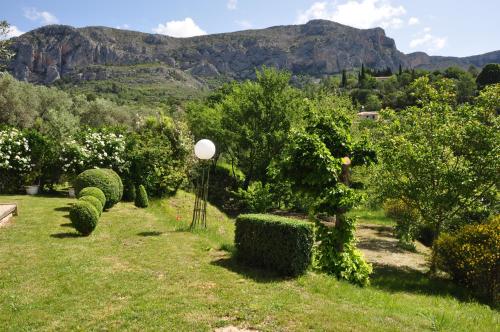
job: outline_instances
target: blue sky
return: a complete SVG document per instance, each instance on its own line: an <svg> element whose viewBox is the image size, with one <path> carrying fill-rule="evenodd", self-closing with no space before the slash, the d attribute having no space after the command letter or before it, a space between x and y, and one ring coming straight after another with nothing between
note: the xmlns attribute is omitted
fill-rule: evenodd
<svg viewBox="0 0 500 332"><path fill-rule="evenodd" d="M203 1L187 0L178 1L166 0L119 1L115 0L88 0L84 1L54 0L37 1L33 0L1 0L0 5L0 19L5 19L13 25L11 34L16 35L47 24L55 23L66 24L79 27L97 25L123 28L151 33L155 32L182 37L186 36L234 31L251 28L263 28L276 25L297 24L316 18L329 19L360 28L368 28L382 25L387 35L395 39L398 49L406 53L417 51L424 51L433 55L465 56L483 53L500 49L500 22L498 18L500 7L500 0L453 1L449 0L327 0L323 1L291 0L207 0Z"/></svg>

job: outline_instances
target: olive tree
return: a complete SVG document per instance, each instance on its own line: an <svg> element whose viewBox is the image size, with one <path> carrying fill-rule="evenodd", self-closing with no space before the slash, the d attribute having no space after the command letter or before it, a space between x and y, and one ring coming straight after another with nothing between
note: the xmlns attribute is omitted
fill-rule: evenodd
<svg viewBox="0 0 500 332"><path fill-rule="evenodd" d="M14 56L14 52L10 49L11 42L8 38L8 35L11 28L10 24L7 21L3 20L4 21L0 21L0 70L1 70L5 69L6 65L4 64L6 63Z"/></svg>

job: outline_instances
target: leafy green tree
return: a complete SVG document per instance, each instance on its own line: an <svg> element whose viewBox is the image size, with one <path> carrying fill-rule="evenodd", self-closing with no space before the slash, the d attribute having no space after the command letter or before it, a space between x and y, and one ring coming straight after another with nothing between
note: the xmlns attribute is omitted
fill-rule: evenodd
<svg viewBox="0 0 500 332"><path fill-rule="evenodd" d="M6 65L4 64L6 63L14 56L14 52L10 49L11 43L11 42L7 37L9 32L11 28L10 24L7 21L3 20L4 21L0 21L0 70L1 70L5 69Z"/></svg>
<svg viewBox="0 0 500 332"><path fill-rule="evenodd" d="M469 74L471 74L474 79L478 77L479 72L476 66L472 65L470 65L467 70Z"/></svg>
<svg viewBox="0 0 500 332"><path fill-rule="evenodd" d="M483 87L487 85L493 84L500 83L500 64L489 64L485 66L477 77L476 81L480 87Z"/></svg>
<svg viewBox="0 0 500 332"><path fill-rule="evenodd" d="M349 114L350 108L342 107L330 107L334 105L342 105L327 97L309 102L305 114L305 126L294 129L290 134L290 142L286 147L281 159L278 163L279 173L284 180L289 181L293 190L301 195L304 200L309 203L308 209L311 216L316 216L324 214L336 217L335 227L328 227L319 219L315 217L317 232L314 265L321 270L360 285L368 285L368 277L371 272L371 266L367 265L356 248L354 235L355 225L354 220L345 216L345 212L352 208L359 200L359 195L348 186L348 174L345 157L350 155L353 149L350 133L351 122Z"/></svg>
<svg viewBox="0 0 500 332"><path fill-rule="evenodd" d="M365 110L368 111L379 111L382 107L381 101L380 101L379 97L375 94L369 94L369 95L366 99L365 106Z"/></svg>
<svg viewBox="0 0 500 332"><path fill-rule="evenodd" d="M266 181L267 169L270 163L282 150L292 124L301 107L302 100L299 91L289 85L290 74L286 72L281 72L275 69L263 67L257 74L257 81L247 81L233 86L231 92L227 94L223 100L215 106L222 115L221 123L224 133L227 152L231 160L235 161L239 168L245 174L244 189L246 189L252 180Z"/></svg>
<svg viewBox="0 0 500 332"><path fill-rule="evenodd" d="M209 102L193 101L186 104L186 116L189 126L194 137L195 141L206 138L212 140L217 148L216 149L216 155L214 158L215 162L221 154L228 150L225 131L222 125L222 113L220 108L214 106L209 99Z"/></svg>
<svg viewBox="0 0 500 332"><path fill-rule="evenodd" d="M150 195L160 197L166 195L173 195L186 178L188 172L194 161L192 156L193 146L192 139L185 123L175 121L170 117L163 115L156 117L147 118L145 124L139 129L137 133L130 135L130 141L126 158L130 164L129 168L123 175L127 183L139 185L142 184Z"/></svg>
<svg viewBox="0 0 500 332"><path fill-rule="evenodd" d="M459 228L465 223L478 222L483 220L497 209L495 205L498 189L500 169L500 130L498 117L495 112L500 102L500 90L497 86L482 93L478 98L475 105L464 104L456 106L453 82L443 79L431 85L427 76L417 79L411 87L418 104L396 113L390 110L383 111L379 129L375 137L378 147L378 158L380 162L376 170L375 179L377 190L383 199L400 199L410 208L418 211L418 218L413 222L424 224L432 229L436 237L443 231L452 231Z"/></svg>
<svg viewBox="0 0 500 332"><path fill-rule="evenodd" d="M455 83L457 100L458 103L471 102L476 93L477 86L473 76L468 72L458 67L449 67L444 71L442 76L449 79L453 79ZM437 78L441 77L439 74Z"/></svg>

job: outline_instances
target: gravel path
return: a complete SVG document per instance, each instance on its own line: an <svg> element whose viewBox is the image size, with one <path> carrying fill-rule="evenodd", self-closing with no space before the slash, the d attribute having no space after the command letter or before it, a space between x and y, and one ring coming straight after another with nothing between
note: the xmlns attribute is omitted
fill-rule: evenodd
<svg viewBox="0 0 500 332"><path fill-rule="evenodd" d="M356 234L358 241L358 247L363 253L367 261L371 263L399 268L407 268L424 272L428 271L428 258L431 250L417 241L416 244L417 251L413 252L402 249L397 246L398 241L393 234L393 227L387 226L363 223L359 223L357 227Z"/></svg>

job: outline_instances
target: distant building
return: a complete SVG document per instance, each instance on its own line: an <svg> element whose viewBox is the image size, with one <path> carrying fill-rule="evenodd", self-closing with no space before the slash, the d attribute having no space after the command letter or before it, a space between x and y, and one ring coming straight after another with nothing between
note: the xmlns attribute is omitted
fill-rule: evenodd
<svg viewBox="0 0 500 332"><path fill-rule="evenodd" d="M379 114L378 112L368 111L362 111L358 113L357 112L358 117L362 120L370 120L374 121L378 120Z"/></svg>

